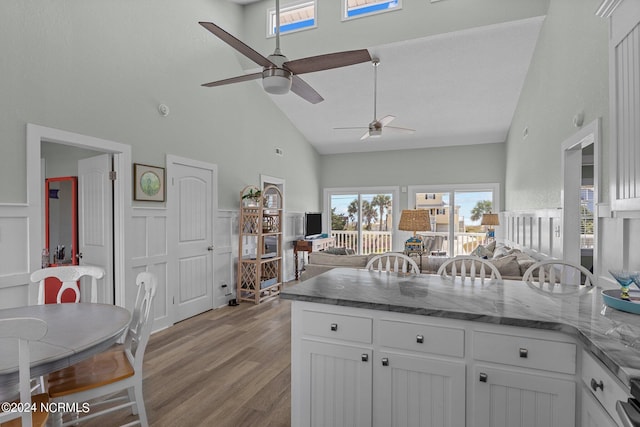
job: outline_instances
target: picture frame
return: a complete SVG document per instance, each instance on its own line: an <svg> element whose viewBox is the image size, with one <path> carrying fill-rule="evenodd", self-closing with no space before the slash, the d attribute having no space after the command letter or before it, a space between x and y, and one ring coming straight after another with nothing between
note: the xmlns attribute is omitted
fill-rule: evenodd
<svg viewBox="0 0 640 427"><path fill-rule="evenodd" d="M134 163L134 200L141 201L165 202L165 168L137 163Z"/></svg>

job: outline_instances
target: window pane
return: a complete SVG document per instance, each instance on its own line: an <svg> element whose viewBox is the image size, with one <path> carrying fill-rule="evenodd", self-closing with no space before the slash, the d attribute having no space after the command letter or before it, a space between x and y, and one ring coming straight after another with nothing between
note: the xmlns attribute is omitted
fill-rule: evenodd
<svg viewBox="0 0 640 427"><path fill-rule="evenodd" d="M392 251L393 219L392 215L393 209L393 195L389 193L370 193L364 194L353 193L349 194L331 194L330 199L331 225L331 236L335 238L335 246L350 249L359 254L381 253Z"/></svg>
<svg viewBox="0 0 640 427"><path fill-rule="evenodd" d="M342 194L338 195L331 195L330 200L331 223L330 235L335 238L335 247L344 247L352 250L357 253L358 251L358 233L360 217L360 210L358 194Z"/></svg>
<svg viewBox="0 0 640 427"><path fill-rule="evenodd" d="M352 18L365 15L379 13L397 9L401 7L401 0L342 0L346 3L344 9L345 13L344 18Z"/></svg>
<svg viewBox="0 0 640 427"><path fill-rule="evenodd" d="M492 212L492 205L493 195L491 191L466 191L464 192L456 192L454 197L456 208L455 224L454 231L455 235L454 256L459 255L467 255L473 252L479 244L487 244L487 227L496 228L493 226L482 226L481 223L483 214Z"/></svg>
<svg viewBox="0 0 640 427"><path fill-rule="evenodd" d="M315 17L315 13L316 5L315 1L311 1L287 6L280 7L280 34L308 28L312 28L316 26ZM268 11L269 23L270 23L268 31L269 36L274 36L276 32L276 19L275 8L273 8Z"/></svg>

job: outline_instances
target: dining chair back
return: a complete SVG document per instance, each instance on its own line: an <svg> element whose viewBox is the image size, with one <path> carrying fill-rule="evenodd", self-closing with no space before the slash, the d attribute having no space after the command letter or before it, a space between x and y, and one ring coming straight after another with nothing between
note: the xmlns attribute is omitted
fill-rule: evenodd
<svg viewBox="0 0 640 427"><path fill-rule="evenodd" d="M80 403L95 399L102 399L96 402L92 402L89 413L62 423L62 413L56 413L52 420L55 426L70 425L121 409L130 407L133 414L138 416L138 423L144 426L148 425L143 396L143 357L151 333L153 318L153 303L157 286L157 277L148 271L137 274L136 283L138 290L130 324L122 347L106 351L69 367L48 375L48 393L53 402ZM126 390L125 396L110 396ZM96 409L104 405L104 409ZM121 401L125 403L114 404Z"/></svg>
<svg viewBox="0 0 640 427"><path fill-rule="evenodd" d="M459 275L463 280L467 278L474 280L478 278L482 281L486 279L494 280L497 282L502 282L502 277L497 267L487 260L479 257L466 255L460 255L449 259L442 263L437 272L438 275L449 278L454 278Z"/></svg>
<svg viewBox="0 0 640 427"><path fill-rule="evenodd" d="M8 411L0 410L0 427L34 426L44 426L48 416L48 412L43 406L48 403L48 395L44 394L31 396L30 373L30 359L29 342L41 339L47 333L47 325L45 321L35 318L7 318L0 320L0 341L7 346L13 340L17 349L16 357L19 373L19 390L20 400L12 403L16 405L16 408L25 407L36 410Z"/></svg>
<svg viewBox="0 0 640 427"><path fill-rule="evenodd" d="M594 276L589 270L582 266L566 261L553 259L536 262L527 269L523 275L523 281L537 288L546 292L559 293L572 293L580 290L582 285L589 287L595 285L595 280Z"/></svg>
<svg viewBox="0 0 640 427"><path fill-rule="evenodd" d="M395 272L409 274L419 274L420 270L416 262L410 257L401 253L389 252L387 253L377 255L371 258L366 265L365 269L381 272Z"/></svg>
<svg viewBox="0 0 640 427"><path fill-rule="evenodd" d="M103 278L105 274L105 270L97 266L74 265L64 266L48 267L33 272L30 277L31 281L35 283L39 283L38 298L38 304L45 304L45 282L47 278L57 278L62 284L56 295L56 303L61 303L63 294L68 290L72 291L75 295L75 303L79 302L81 295L78 285L78 281L83 277L88 276L91 280L90 302L97 303L97 280Z"/></svg>

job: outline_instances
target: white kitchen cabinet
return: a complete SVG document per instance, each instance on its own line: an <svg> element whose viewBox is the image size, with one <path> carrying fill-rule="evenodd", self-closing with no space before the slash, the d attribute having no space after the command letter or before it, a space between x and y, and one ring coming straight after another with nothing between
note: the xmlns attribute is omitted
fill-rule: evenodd
<svg viewBox="0 0 640 427"><path fill-rule="evenodd" d="M474 382L472 388L473 410L469 417L470 424L476 427L562 427L575 425L575 382L570 380L543 376L539 374L485 365L476 365L474 369Z"/></svg>
<svg viewBox="0 0 640 427"><path fill-rule="evenodd" d="M464 406L466 385L465 362L452 362L385 351L375 353L374 376L374 427L459 427L465 425L465 415Z"/></svg>
<svg viewBox="0 0 640 427"><path fill-rule="evenodd" d="M627 401L630 391L611 375L605 367L592 356L584 350L581 355L581 361L582 365L581 376L583 392L582 408L581 412L583 417L583 425L589 425L584 418L603 419L606 414L611 421L622 425L616 410L616 403L619 401Z"/></svg>
<svg viewBox="0 0 640 427"><path fill-rule="evenodd" d="M562 427L575 425L575 401L576 345L564 336L545 331L527 331L520 328L485 328L473 331L472 349L475 366L472 377L473 384L470 388L472 412L469 416L470 425L477 427Z"/></svg>
<svg viewBox="0 0 640 427"><path fill-rule="evenodd" d="M591 393L588 388L583 387L581 401L582 405L581 410L581 427L620 427L609 415Z"/></svg>
<svg viewBox="0 0 640 427"><path fill-rule="evenodd" d="M301 348L301 366L303 374L301 381L302 387L296 391L302 393L301 400L302 405L301 418L294 425L314 427L324 427L328 426L343 427L351 426L356 427L370 427L372 412L372 370L371 363L372 353L371 349L306 340L303 340Z"/></svg>

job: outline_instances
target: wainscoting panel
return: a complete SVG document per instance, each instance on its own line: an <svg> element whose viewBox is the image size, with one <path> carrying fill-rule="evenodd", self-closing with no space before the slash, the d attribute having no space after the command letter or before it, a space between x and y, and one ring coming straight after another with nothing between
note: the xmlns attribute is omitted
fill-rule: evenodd
<svg viewBox="0 0 640 427"><path fill-rule="evenodd" d="M538 259L549 258L562 258L562 234L561 230L562 210L558 209L545 209L527 212L507 211L500 214L500 220L501 226L496 229L497 236L502 239L509 245L519 248L533 255Z"/></svg>
<svg viewBox="0 0 640 427"><path fill-rule="evenodd" d="M132 211L132 239L130 247L132 251L131 257L132 281L141 271L148 271L153 273L157 276L158 284L156 295L153 330L157 330L165 328L173 324L171 316L171 298L167 284L167 271L169 260L167 248L167 211L163 208L144 208L134 207ZM127 301L133 301L135 297L135 283L127 286Z"/></svg>
<svg viewBox="0 0 640 427"><path fill-rule="evenodd" d="M31 293L30 276L29 236L29 218L27 205L0 205L0 308L6 308L23 305L28 305L30 301L35 304L36 294L35 289Z"/></svg>

